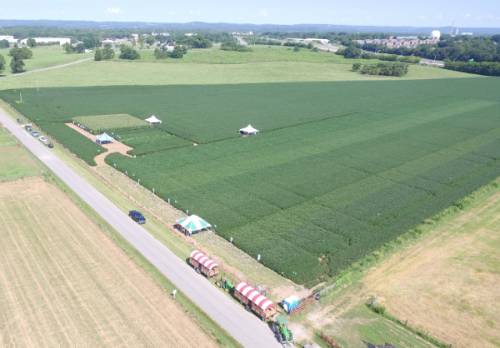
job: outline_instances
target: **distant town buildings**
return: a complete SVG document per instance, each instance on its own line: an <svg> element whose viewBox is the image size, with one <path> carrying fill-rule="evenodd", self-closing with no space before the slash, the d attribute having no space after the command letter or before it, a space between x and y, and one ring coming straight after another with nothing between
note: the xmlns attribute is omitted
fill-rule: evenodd
<svg viewBox="0 0 500 348"><path fill-rule="evenodd" d="M435 29L428 38L422 38L415 36L404 36L396 37L392 36L388 38L382 39L375 39L355 40L355 42L361 45L370 44L384 46L388 48L407 48L412 49L422 45L433 45L437 44L440 40L441 36L441 32Z"/></svg>
<svg viewBox="0 0 500 348"><path fill-rule="evenodd" d="M288 38L286 41L293 43L301 43L306 44L315 43L319 43L323 45L329 44L330 41L328 39L316 38Z"/></svg>

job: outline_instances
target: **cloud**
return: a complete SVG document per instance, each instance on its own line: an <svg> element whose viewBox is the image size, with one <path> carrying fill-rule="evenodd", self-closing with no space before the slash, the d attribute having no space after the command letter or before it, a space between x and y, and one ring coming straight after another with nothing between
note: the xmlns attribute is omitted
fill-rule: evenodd
<svg viewBox="0 0 500 348"><path fill-rule="evenodd" d="M115 15L117 15L121 13L121 9L118 7L109 7L111 8L107 8L107 12L110 14Z"/></svg>

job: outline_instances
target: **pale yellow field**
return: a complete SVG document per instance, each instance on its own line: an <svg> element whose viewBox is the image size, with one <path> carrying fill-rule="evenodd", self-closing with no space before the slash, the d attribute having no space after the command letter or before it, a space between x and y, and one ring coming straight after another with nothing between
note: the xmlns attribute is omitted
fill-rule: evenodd
<svg viewBox="0 0 500 348"><path fill-rule="evenodd" d="M0 289L0 346L54 347L59 346L83 346L87 347L106 346L210 347L216 345L178 305L141 269L137 266L58 188L38 177L0 183Z"/></svg>
<svg viewBox="0 0 500 348"><path fill-rule="evenodd" d="M382 298L388 311L403 321L408 320L409 325L423 329L439 339L456 347L482 347L500 347L500 191L486 200L443 225L419 243L393 256L367 275L363 281L365 290Z"/></svg>

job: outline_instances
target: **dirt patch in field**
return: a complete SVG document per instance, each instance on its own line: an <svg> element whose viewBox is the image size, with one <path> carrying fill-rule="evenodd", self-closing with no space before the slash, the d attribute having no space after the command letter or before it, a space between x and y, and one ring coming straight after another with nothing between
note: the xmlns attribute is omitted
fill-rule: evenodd
<svg viewBox="0 0 500 348"><path fill-rule="evenodd" d="M0 346L48 347L53 346L136 346L216 347L214 341L202 331L192 319L142 270L128 257L60 190L38 177L0 184L0 275Z"/></svg>
<svg viewBox="0 0 500 348"><path fill-rule="evenodd" d="M102 144L101 146L108 150L98 155L94 159L97 165L97 166L101 166L105 165L105 159L109 154L114 153L119 153L125 156L132 157L127 153L134 149L116 140L115 139L112 143L108 144ZM96 136L72 123L66 123L66 125L94 142L96 142Z"/></svg>

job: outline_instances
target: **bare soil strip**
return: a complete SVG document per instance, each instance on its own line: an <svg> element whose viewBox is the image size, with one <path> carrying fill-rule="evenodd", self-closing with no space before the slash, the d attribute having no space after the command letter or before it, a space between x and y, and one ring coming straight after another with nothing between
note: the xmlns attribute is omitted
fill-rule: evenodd
<svg viewBox="0 0 500 348"><path fill-rule="evenodd" d="M131 157L128 153L132 148L116 140L115 139L112 143L108 144L102 144L101 146L107 150L107 151L97 155L94 159L97 165L97 166L101 166L105 165L105 159L109 154L114 153L119 153L125 156ZM66 125L84 136L89 139L93 142L96 142L96 136L72 123L66 123Z"/></svg>
<svg viewBox="0 0 500 348"><path fill-rule="evenodd" d="M215 343L204 333L190 317L137 266L91 221L57 188L38 178L34 178L0 184L0 277L0 346L48 347L53 346L137 346L216 347Z"/></svg>

